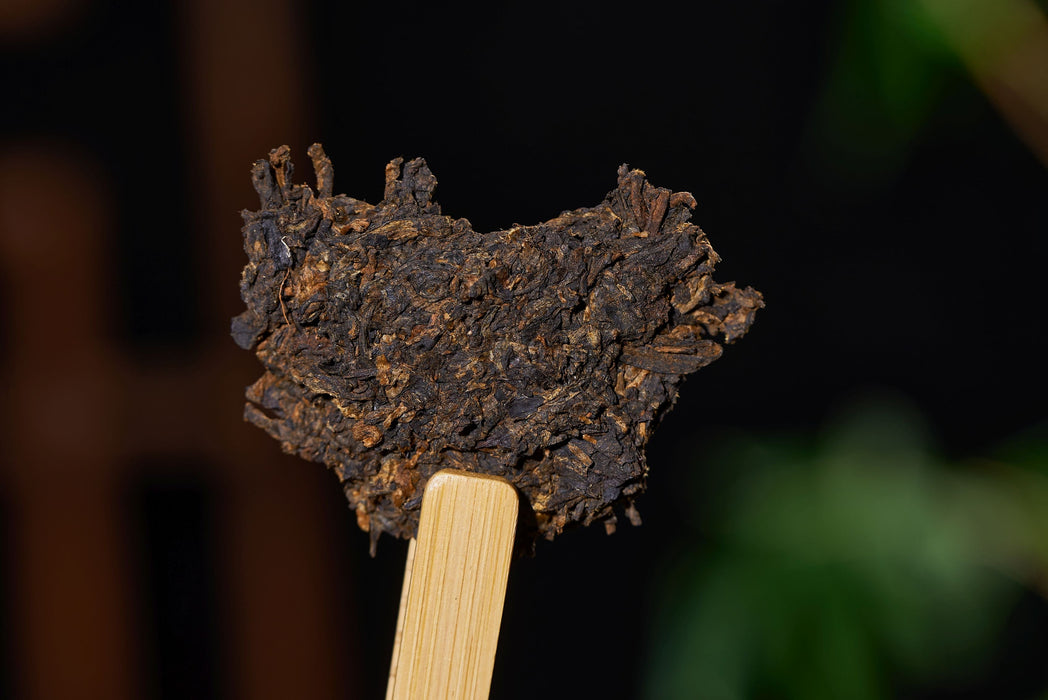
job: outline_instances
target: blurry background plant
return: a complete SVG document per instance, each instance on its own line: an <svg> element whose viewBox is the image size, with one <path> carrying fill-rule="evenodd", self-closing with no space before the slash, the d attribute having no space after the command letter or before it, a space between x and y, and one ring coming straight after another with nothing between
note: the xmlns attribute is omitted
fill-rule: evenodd
<svg viewBox="0 0 1048 700"><path fill-rule="evenodd" d="M902 401L864 400L843 413L816 438L796 433L783 437L751 436L720 440L720 449L693 465L694 483L678 484L674 492L694 497L679 507L693 514L690 533L652 595L660 604L653 623L645 689L649 698L869 698L934 695L949 687L979 688L994 697L1025 697L1048 688L1048 676L1027 673L1019 688L993 686L995 658L1029 654L1034 642L1048 639L1028 629L1009 647L1005 630L1025 595L1048 595L1048 435L1014 438L994 461L958 462L939 455L917 408ZM937 133L968 129L980 118L970 83L974 82L1039 159L1048 165L1048 23L1034 0L852 0L837 4L838 31L827 76L807 127L804 148L811 171L824 179L828 190L845 199L896 186L914 147L934 126Z"/></svg>
<svg viewBox="0 0 1048 700"><path fill-rule="evenodd" d="M807 133L808 146L823 171L848 183L857 178L872 186L892 183L904 166L910 149L933 121L940 127L969 129L978 117L978 103L964 84L973 81L1045 165L1048 161L1048 22L1033 0L849 0L836 4L838 28L830 66Z"/></svg>
<svg viewBox="0 0 1048 700"><path fill-rule="evenodd" d="M727 438L691 472L697 482L683 485L677 493L707 495L680 505L693 515L692 548L679 552L652 596L661 604L655 618L646 689L647 697L727 699L762 697L807 699L904 697L909 692L985 682L1010 615L1025 590L1048 593L1048 439L1028 437L1011 442L998 460L955 465L938 455L917 411L906 402L882 399L857 401L815 439L758 437ZM1013 688L999 688L996 697L1012 697ZM1028 686L1017 697L1030 697Z"/></svg>

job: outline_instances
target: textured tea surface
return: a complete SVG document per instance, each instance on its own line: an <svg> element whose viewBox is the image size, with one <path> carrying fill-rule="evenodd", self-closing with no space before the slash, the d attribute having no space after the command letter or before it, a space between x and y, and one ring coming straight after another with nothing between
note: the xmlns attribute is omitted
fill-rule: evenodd
<svg viewBox="0 0 1048 700"><path fill-rule="evenodd" d="M422 159L393 161L386 167L384 200L375 205L333 192L333 167L318 144L310 150L317 188L293 184L289 148L281 147L253 166L253 182L262 202L259 211L243 213L247 262L240 286L248 310L233 320L232 333L240 347L255 350L266 371L247 391L246 418L280 440L285 450L327 465L337 473L362 528L376 540L383 531L405 538L415 533L425 480L442 467L497 474L514 484L534 514L521 519L549 539L569 525L600 520L613 529L616 509L637 521L633 500L644 488L648 472L643 450L655 424L672 404L682 378L719 358L723 346L745 334L762 302L759 292L713 281L716 256L703 231L689 222L695 202L690 194L652 186L639 170L618 169L618 184L598 206L565 212L548 222L487 233L475 232L468 221L443 215L433 197L436 180Z"/></svg>

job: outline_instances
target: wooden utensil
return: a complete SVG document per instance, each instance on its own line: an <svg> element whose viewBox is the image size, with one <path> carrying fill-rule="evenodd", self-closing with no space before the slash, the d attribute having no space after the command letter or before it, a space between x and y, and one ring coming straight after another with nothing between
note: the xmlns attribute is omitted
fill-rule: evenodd
<svg viewBox="0 0 1048 700"><path fill-rule="evenodd" d="M386 700L444 699L483 700L488 697L501 619L518 512L518 496L514 488L502 478L445 469L431 476L424 493L417 538L410 541Z"/></svg>

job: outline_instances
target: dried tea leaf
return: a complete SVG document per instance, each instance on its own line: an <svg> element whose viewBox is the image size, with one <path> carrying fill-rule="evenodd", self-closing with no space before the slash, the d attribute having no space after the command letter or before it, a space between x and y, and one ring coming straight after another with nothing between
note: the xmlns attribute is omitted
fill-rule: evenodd
<svg viewBox="0 0 1048 700"><path fill-rule="evenodd" d="M384 199L376 205L333 192L333 170L320 145L310 149L318 186L294 185L288 147L280 147L254 165L253 182L261 200L261 210L243 212L247 262L240 286L247 310L232 321L232 334L239 346L256 352L266 371L247 391L246 418L280 440L285 450L330 466L339 477L360 525L376 539L382 531L406 538L415 533L424 485L433 472L447 467L500 475L513 483L531 507L533 532L551 539L569 525L600 520L612 531L617 507L639 524L633 500L644 489L647 472L643 449L655 424L672 404L683 377L720 357L723 344L743 336L763 302L758 291L715 282L711 276L717 257L702 230L689 222L695 202L690 194L652 186L640 170L618 169L618 184L598 206L565 212L548 222L487 233L476 233L467 220L443 216L433 197L436 181L423 159L392 161L386 168Z"/></svg>

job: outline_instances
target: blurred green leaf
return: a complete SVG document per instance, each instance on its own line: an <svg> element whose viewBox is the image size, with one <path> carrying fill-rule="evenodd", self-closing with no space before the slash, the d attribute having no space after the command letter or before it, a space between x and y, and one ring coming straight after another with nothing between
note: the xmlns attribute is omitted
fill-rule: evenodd
<svg viewBox="0 0 1048 700"><path fill-rule="evenodd" d="M805 450L794 441L773 440L734 442L720 451L712 481L718 488L693 489L692 493L715 493L715 507L694 507L706 517L695 523L714 547L683 554L667 577L667 586L655 596L665 607L655 622L646 696L652 698L875 698L889 696L894 682L927 683L978 672L1021 588L1015 582L1048 581L1048 478L1029 469L1003 466L957 469L935 456L918 413L902 402L867 401L853 407ZM1043 448L1023 447L1035 462L1047 454Z"/></svg>
<svg viewBox="0 0 1048 700"><path fill-rule="evenodd" d="M921 4L912 0L851 0L837 4L839 19L838 43L830 49L834 56L806 136L809 152L816 156L827 173L847 181L864 180L888 181L902 166L911 145L942 97L952 78L966 75L941 30Z"/></svg>

